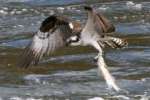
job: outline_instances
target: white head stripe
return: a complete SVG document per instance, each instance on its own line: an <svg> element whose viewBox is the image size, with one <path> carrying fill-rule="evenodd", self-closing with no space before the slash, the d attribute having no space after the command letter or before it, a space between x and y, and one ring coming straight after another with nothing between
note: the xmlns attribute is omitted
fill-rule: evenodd
<svg viewBox="0 0 150 100"><path fill-rule="evenodd" d="M71 39L73 41L75 41L79 38L76 36L72 36Z"/></svg>
<svg viewBox="0 0 150 100"><path fill-rule="evenodd" d="M69 25L72 30L74 27L75 26L71 23L73 22L70 22Z"/></svg>

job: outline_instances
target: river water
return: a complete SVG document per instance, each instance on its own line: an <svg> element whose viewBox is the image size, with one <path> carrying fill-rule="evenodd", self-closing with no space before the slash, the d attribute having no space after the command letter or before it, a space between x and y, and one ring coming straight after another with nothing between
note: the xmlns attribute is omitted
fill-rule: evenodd
<svg viewBox="0 0 150 100"><path fill-rule="evenodd" d="M150 32L150 4L149 0L141 0L133 1L137 4L141 4L143 6L133 6L127 5L131 2L124 0L107 0L102 3L101 0L42 0L0 0L0 69L0 100L88 100L96 98L102 98L106 100L150 100ZM33 33L37 31L39 27L41 22L48 16L54 13L59 13L80 21L85 22L87 17L86 14L82 8L84 4L88 4L92 6L99 12L103 12L115 25L117 29L116 34L120 37L125 38L129 42L129 46L125 48L120 50L110 49L109 48L105 49L105 58L110 71L115 78L118 85L123 89L129 92L128 94L121 93L117 93L113 91L107 89L107 86L102 76L97 74L97 65L93 62L93 58L97 53L93 48L89 47L72 47L65 48L54 53L54 54L43 59L38 66L32 66L28 69L21 69L16 66L17 61L20 59L20 55L24 48L30 41Z"/></svg>

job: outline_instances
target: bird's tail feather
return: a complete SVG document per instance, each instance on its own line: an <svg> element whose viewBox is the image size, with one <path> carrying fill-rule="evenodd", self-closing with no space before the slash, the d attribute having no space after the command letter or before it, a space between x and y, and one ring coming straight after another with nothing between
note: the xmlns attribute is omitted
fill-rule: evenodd
<svg viewBox="0 0 150 100"><path fill-rule="evenodd" d="M104 37L107 39L103 42L108 46L114 48L122 48L127 46L128 44L126 40L120 38L112 37Z"/></svg>

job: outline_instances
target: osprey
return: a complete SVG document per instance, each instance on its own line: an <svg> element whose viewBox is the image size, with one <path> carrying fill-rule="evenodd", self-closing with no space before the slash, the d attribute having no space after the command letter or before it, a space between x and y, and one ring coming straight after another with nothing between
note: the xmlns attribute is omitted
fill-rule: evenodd
<svg viewBox="0 0 150 100"><path fill-rule="evenodd" d="M73 42L69 44L72 45L77 45L88 46L86 45L93 46L99 52L95 59L97 62L99 67L97 67L101 70L104 77L109 87L109 88L113 88L114 90L118 91L121 89L116 85L115 80L111 75L107 69L106 64L103 58L103 48L106 46L108 46L112 48L121 48L126 46L127 44L127 42L125 40L118 38L110 36L110 32L111 33L115 31L115 28L113 24L101 14L96 12L94 9L89 6L85 6L84 8L87 12L88 14L88 18L86 24L82 30L82 31L78 37L80 37L79 41L77 42ZM68 41L70 41L75 37L70 37Z"/></svg>
<svg viewBox="0 0 150 100"><path fill-rule="evenodd" d="M106 45L107 46L114 48L121 48L127 45L126 41L122 39L110 36L109 33L115 32L115 28L113 24L106 18L101 14L96 12L94 9L89 6L85 6L84 8L87 12L88 14L88 18L84 28L81 28L81 27L80 23L75 21L73 22L71 21L67 18L60 16L53 15L47 18L43 21L39 30L34 36L32 41L30 45L26 48L24 53L23 56L20 67L24 67L26 68L31 64L37 64L42 57L46 54L52 53L53 52L58 49L67 45L74 46L80 45L81 46L93 46L97 51L98 49L98 54L95 58L99 67L98 67L102 72L107 84L110 88L112 88L117 91L121 89L116 85L115 80L111 75L107 69L105 62L103 58L103 49Z"/></svg>
<svg viewBox="0 0 150 100"><path fill-rule="evenodd" d="M23 54L21 54L22 58L20 62L19 61L19 66L23 68L27 68L28 67L32 64L38 64L39 60L46 54L48 54L52 53L56 50L61 49L59 48L64 47L68 45L67 39L72 36L80 32L81 31L81 27L79 22L75 21L71 21L71 20L63 16L53 15L51 15L43 21L40 27L38 32L34 35L32 42L27 46ZM69 42L75 42L80 38L76 37L79 35L75 35L77 36Z"/></svg>

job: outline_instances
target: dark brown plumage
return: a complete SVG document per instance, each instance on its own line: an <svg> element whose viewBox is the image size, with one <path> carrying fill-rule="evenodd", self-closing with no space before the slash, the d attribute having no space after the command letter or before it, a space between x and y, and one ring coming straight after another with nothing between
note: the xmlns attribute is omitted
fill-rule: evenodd
<svg viewBox="0 0 150 100"><path fill-rule="evenodd" d="M43 32L47 32L54 27L57 20L57 19L55 15L51 15L53 16L50 16L43 21L40 27L40 31Z"/></svg>
<svg viewBox="0 0 150 100"><path fill-rule="evenodd" d="M95 26L97 30L100 29L101 26L101 31L104 33L108 33L115 32L115 26L107 19L101 14L100 13L96 13L96 15L97 15L95 19L96 25ZM99 23L98 24L98 22L99 22Z"/></svg>

